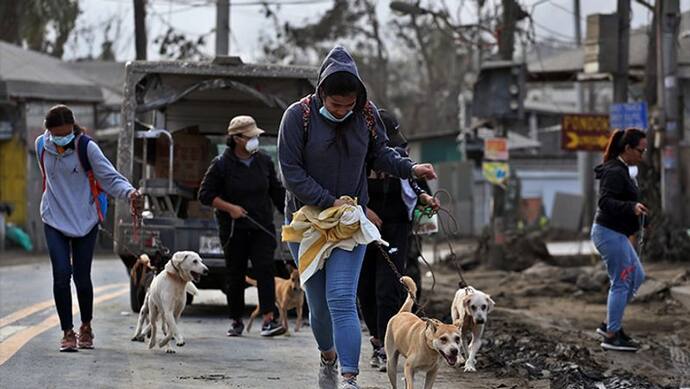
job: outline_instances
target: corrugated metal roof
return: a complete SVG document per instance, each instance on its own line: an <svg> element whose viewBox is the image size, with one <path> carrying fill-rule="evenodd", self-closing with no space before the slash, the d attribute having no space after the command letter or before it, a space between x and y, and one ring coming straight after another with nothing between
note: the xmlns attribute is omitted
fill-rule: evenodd
<svg viewBox="0 0 690 389"><path fill-rule="evenodd" d="M99 61L80 61L78 62L67 62L62 64L69 69L76 71L81 76L89 80L93 83L101 87L105 105L112 106L117 106L121 105L123 98L123 92L125 80L125 62Z"/></svg>
<svg viewBox="0 0 690 389"><path fill-rule="evenodd" d="M44 54L29 50L4 42L0 42L0 97L7 99L14 98L30 98L61 101L75 101L98 102L103 100L101 90L90 81L80 76L75 72L67 68L61 60Z"/></svg>

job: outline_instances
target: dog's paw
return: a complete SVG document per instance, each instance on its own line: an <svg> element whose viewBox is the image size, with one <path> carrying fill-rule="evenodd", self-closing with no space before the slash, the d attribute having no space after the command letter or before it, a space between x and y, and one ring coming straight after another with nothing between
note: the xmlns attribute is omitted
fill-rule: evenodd
<svg viewBox="0 0 690 389"><path fill-rule="evenodd" d="M168 348L164 351L168 354L174 354L176 353L174 349L170 348Z"/></svg>
<svg viewBox="0 0 690 389"><path fill-rule="evenodd" d="M136 342L144 342L145 338L145 336L143 335L139 335L131 338L131 341Z"/></svg>
<svg viewBox="0 0 690 389"><path fill-rule="evenodd" d="M464 372L476 372L476 368L474 364L466 363L464 367Z"/></svg>
<svg viewBox="0 0 690 389"><path fill-rule="evenodd" d="M180 340L176 342L176 345L180 347L182 347L186 344L185 340Z"/></svg>
<svg viewBox="0 0 690 389"><path fill-rule="evenodd" d="M148 347L149 349L153 349L155 345L155 340L153 341L149 341Z"/></svg>

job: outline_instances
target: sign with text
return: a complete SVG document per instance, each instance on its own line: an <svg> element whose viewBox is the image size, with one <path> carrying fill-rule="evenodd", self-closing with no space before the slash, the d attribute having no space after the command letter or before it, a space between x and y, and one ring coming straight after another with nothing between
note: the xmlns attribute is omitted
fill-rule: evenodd
<svg viewBox="0 0 690 389"><path fill-rule="evenodd" d="M604 114L564 114L562 119L561 136L561 145L563 150L572 151L603 151L608 141L609 133L609 116Z"/></svg>
<svg viewBox="0 0 690 389"><path fill-rule="evenodd" d="M609 111L609 119L611 128L617 129L638 128L645 130L648 128L648 111L646 102L637 102L633 103L619 103L611 105Z"/></svg>
<svg viewBox="0 0 690 389"><path fill-rule="evenodd" d="M489 160L503 161L507 161L509 157L508 145L507 138L489 138L484 140L484 159Z"/></svg>

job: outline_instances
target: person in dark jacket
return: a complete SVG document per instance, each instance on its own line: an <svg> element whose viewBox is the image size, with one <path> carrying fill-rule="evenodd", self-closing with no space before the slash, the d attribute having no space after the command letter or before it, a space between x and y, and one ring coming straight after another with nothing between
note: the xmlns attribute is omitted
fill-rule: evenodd
<svg viewBox="0 0 690 389"><path fill-rule="evenodd" d="M273 206L282 213L284 209L285 191L278 179L271 157L259 150L259 137L264 131L258 128L253 118L249 116L237 116L231 120L228 129L228 147L221 156L215 158L208 169L200 186L199 199L202 204L214 207L218 223L220 240L223 247L226 264L228 285L227 298L230 312L231 326L227 332L227 336L240 336L245 328L241 318L245 308L244 295L248 260L252 260L252 266L258 289L260 311L263 315L263 324L260 335L267 336L279 335L286 331L273 317L275 299L274 284L273 255L276 248L275 231L273 220Z"/></svg>
<svg viewBox="0 0 690 389"><path fill-rule="evenodd" d="M402 179L371 170L368 180L369 203L367 209L367 216L381 231L382 239L389 243L387 254L399 272L404 274L410 240L411 224L414 209L418 202L438 209L438 203L433 197L420 188L416 181ZM373 348L370 365L382 371L386 371L386 355L383 346L387 324L391 317L399 311L405 297L405 292L393 271L376 244L370 244L367 248L360 277L358 289L359 304L363 318L371 335L370 342ZM400 125L394 115L383 109L378 109L386 130L389 147L393 147L402 157L408 157L405 148L407 141L399 130Z"/></svg>
<svg viewBox="0 0 690 389"><path fill-rule="evenodd" d="M595 168L596 178L600 180L598 207L591 233L592 241L605 262L610 280L610 286L607 305L607 322L598 327L596 332L604 337L601 347L607 350L624 351L637 351L640 347L623 331L622 322L625 308L644 280L645 274L638 256L629 238L641 228L640 219L647 214L648 210L640 201L640 191L631 172L641 161L647 147L646 133L638 129L632 128L625 130L617 130L611 135L604 156L604 163Z"/></svg>
<svg viewBox="0 0 690 389"><path fill-rule="evenodd" d="M366 88L360 78L353 58L342 46L336 46L328 55L320 68L316 92L305 99L294 103L284 113L279 129L278 152L282 179L287 190L286 201L286 216L290 217L294 211L305 205L327 208L345 204L339 197L345 195L358 199L358 205L365 207L368 203L367 166L405 179L413 176L432 179L436 177L431 164L416 164L386 146L385 129L376 108L368 101ZM361 345L361 333L356 304L357 285L366 246L358 245L351 251L336 248L326 260L324 266L304 283L310 312L310 324L321 354L318 384L320 388L358 389L356 378L359 371L359 360ZM289 247L294 260L298 260L299 243L289 243ZM337 358L339 358L342 378L338 384Z"/></svg>

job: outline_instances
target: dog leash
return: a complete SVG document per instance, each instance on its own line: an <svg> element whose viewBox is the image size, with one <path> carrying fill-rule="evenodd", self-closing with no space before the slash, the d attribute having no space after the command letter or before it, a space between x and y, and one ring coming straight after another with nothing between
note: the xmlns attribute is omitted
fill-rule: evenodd
<svg viewBox="0 0 690 389"><path fill-rule="evenodd" d="M638 248L639 254L640 259L641 259L642 253L644 247L645 239L645 218L646 218L645 214L641 214L641 215L639 238Z"/></svg>
<svg viewBox="0 0 690 389"><path fill-rule="evenodd" d="M294 263L292 263L286 259L283 250L284 246L282 241L277 239L274 232L272 232L267 228L261 224L256 220L247 214L243 216L250 222L256 226L263 232L269 236L275 241L280 248L279 252L281 259L285 265L290 265L294 266ZM223 249L227 249L229 245L230 239L234 234L235 221L238 219L232 219L231 226L231 230L230 234L228 238L223 246Z"/></svg>

